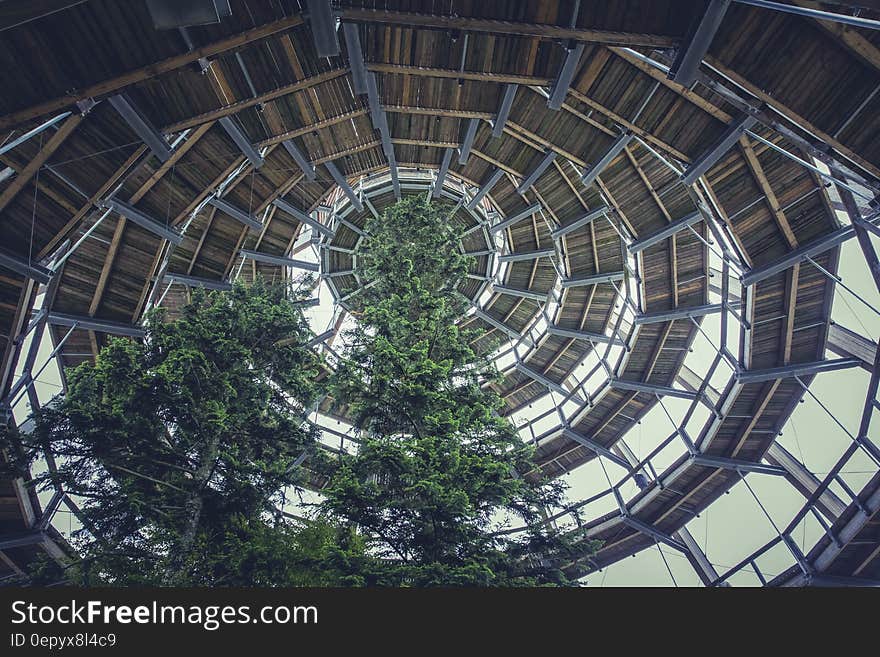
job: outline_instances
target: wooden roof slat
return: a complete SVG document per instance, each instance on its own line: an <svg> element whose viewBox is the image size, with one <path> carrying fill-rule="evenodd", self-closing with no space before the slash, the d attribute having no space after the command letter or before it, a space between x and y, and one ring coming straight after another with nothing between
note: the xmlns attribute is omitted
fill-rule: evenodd
<svg viewBox="0 0 880 657"><path fill-rule="evenodd" d="M299 14L277 20L244 32L238 33L203 47L147 65L126 73L88 86L72 94L53 99L12 113L0 118L0 130L7 129L20 123L57 111L62 110L80 101L113 93L133 84L167 73L204 58L208 58L240 47L302 24L303 20Z"/></svg>

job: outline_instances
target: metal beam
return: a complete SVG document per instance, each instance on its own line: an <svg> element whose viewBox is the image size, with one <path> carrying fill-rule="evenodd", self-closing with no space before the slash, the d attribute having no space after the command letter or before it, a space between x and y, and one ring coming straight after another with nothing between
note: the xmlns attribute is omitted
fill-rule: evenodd
<svg viewBox="0 0 880 657"><path fill-rule="evenodd" d="M332 161L327 161L324 164L336 183L342 190L352 204L357 209L358 213L363 211L363 206L360 200L343 175Z"/></svg>
<svg viewBox="0 0 880 657"><path fill-rule="evenodd" d="M685 364L682 364L675 378L675 382L681 385L686 389L694 392L698 391L705 381L704 377L693 370ZM703 393L708 402L713 406L717 405L721 397L719 391L710 384L704 388Z"/></svg>
<svg viewBox="0 0 880 657"><path fill-rule="evenodd" d="M570 338L587 341L595 343L609 343L622 346L624 343L618 338L613 338L604 334L593 332L566 328L550 324L547 328L547 333L554 336Z"/></svg>
<svg viewBox="0 0 880 657"><path fill-rule="evenodd" d="M182 241L183 237L169 227L134 207L124 202L114 198L110 198L100 203L102 206L120 214L134 223L166 240L175 245L179 245Z"/></svg>
<svg viewBox="0 0 880 657"><path fill-rule="evenodd" d="M706 54L730 4L730 0L710 0L708 5L699 22L691 33L685 45L680 47L676 57L667 76L677 83L687 87L694 82L701 62Z"/></svg>
<svg viewBox="0 0 880 657"><path fill-rule="evenodd" d="M607 212L608 208L606 206L602 206L587 213L570 224L560 227L552 231L551 236L552 240L556 240L590 223Z"/></svg>
<svg viewBox="0 0 880 657"><path fill-rule="evenodd" d="M378 89L376 79L376 73L368 71L366 78L366 82L368 98L368 104L370 111L371 122L374 128L378 129L380 126L380 119L383 111L378 96Z"/></svg>
<svg viewBox="0 0 880 657"><path fill-rule="evenodd" d="M506 229L524 219L533 215L542 209L541 203L535 203L511 217L505 219L489 228L490 233L494 234Z"/></svg>
<svg viewBox="0 0 880 657"><path fill-rule="evenodd" d="M393 147L390 144L390 138L389 142L387 158L388 159L390 176L392 182L392 186L395 197L397 200L401 200L401 188L398 175L398 171L396 158Z"/></svg>
<svg viewBox="0 0 880 657"><path fill-rule="evenodd" d="M4 538L0 538L0 551L5 551L28 546L41 544L49 538L47 533L42 531L30 531L24 533L8 536Z"/></svg>
<svg viewBox="0 0 880 657"><path fill-rule="evenodd" d="M876 342L838 324L834 323L829 326L828 337L826 345L827 349L839 356L857 358L861 360L865 369L872 369L876 358L877 346Z"/></svg>
<svg viewBox="0 0 880 657"><path fill-rule="evenodd" d="M716 570L691 534L687 527L683 527L673 534L673 538L679 541L686 547L688 551L686 555L702 581L707 586L719 578L719 574ZM729 583L725 582L721 586L729 586Z"/></svg>
<svg viewBox="0 0 880 657"><path fill-rule="evenodd" d="M505 172L501 168L496 168L489 180L483 185L477 193L465 206L469 209L473 209L491 190L503 176Z"/></svg>
<svg viewBox="0 0 880 657"><path fill-rule="evenodd" d="M334 231L310 216L304 211L297 208L283 199L279 198L273 201L274 205L281 210L293 216L300 221L326 236L331 238L335 235Z"/></svg>
<svg viewBox="0 0 880 657"><path fill-rule="evenodd" d="M777 442L772 442L764 457L772 464L780 466L786 471L789 483L808 499L814 495L821 485L819 478L807 469L805 465L781 445ZM845 512L846 505L831 489L826 488L819 496L816 502L816 508L833 522Z"/></svg>
<svg viewBox="0 0 880 657"><path fill-rule="evenodd" d="M857 358L837 358L830 360L821 360L808 363L795 363L781 367L770 367L760 370L743 370L737 374L737 381L744 386L751 383L759 383L797 376L808 376L852 368L861 366L862 362Z"/></svg>
<svg viewBox="0 0 880 657"><path fill-rule="evenodd" d="M256 170L263 166L264 162L258 151L250 141L242 130L231 116L223 116L218 120L221 126L243 154L244 154Z"/></svg>
<svg viewBox="0 0 880 657"><path fill-rule="evenodd" d="M453 148L446 148L444 153L440 168L432 191L432 196L436 198L441 194L444 181L448 172L453 154Z"/></svg>
<svg viewBox="0 0 880 657"><path fill-rule="evenodd" d="M695 318L722 312L723 309L722 304L704 304L706 305L680 307L675 309L637 314L634 320L634 325L642 325L672 321L683 319ZM740 305L739 302L728 304L731 307L736 307Z"/></svg>
<svg viewBox="0 0 880 657"><path fill-rule="evenodd" d="M609 380L609 385L613 388L621 390L626 390L643 393L688 399L695 399L698 395L694 392L676 389L668 386L612 377Z"/></svg>
<svg viewBox="0 0 880 657"><path fill-rule="evenodd" d="M752 115L744 114L730 123L725 131L717 141L687 167L681 175L682 182L686 185L692 185L724 156L738 141L743 134L756 123L757 119Z"/></svg>
<svg viewBox="0 0 880 657"><path fill-rule="evenodd" d="M71 115L71 111L66 111L46 121L9 142L0 147L0 156L14 149L19 145Z"/></svg>
<svg viewBox="0 0 880 657"><path fill-rule="evenodd" d="M475 316L500 331L504 333L514 340L518 340L521 336L519 332L476 307L475 312Z"/></svg>
<svg viewBox="0 0 880 657"><path fill-rule="evenodd" d="M575 401L580 404L584 403L583 399L579 396L567 390L559 384L552 381L540 373L533 370L523 363L518 360L514 366L516 370L525 375L549 390L558 394L564 397L570 397Z"/></svg>
<svg viewBox="0 0 880 657"><path fill-rule="evenodd" d="M552 163L558 154L553 150L547 152L542 160L528 176L517 188L517 192L520 194L524 194L537 180Z"/></svg>
<svg viewBox="0 0 880 657"><path fill-rule="evenodd" d="M794 265L803 261L808 257L813 257L837 246L855 236L855 229L850 225L834 231L808 244L795 249L778 259L772 262L751 270L740 278L744 286L749 286L782 272Z"/></svg>
<svg viewBox="0 0 880 657"><path fill-rule="evenodd" d="M497 138L503 134L503 129L507 121L514 100L518 85L513 83L508 83L505 87L504 93L501 104L495 119L493 126L492 137Z"/></svg>
<svg viewBox="0 0 880 657"><path fill-rule="evenodd" d="M529 261L544 257L551 257L556 253L555 248L545 248L524 252L517 252L501 255L498 258L500 262L512 262Z"/></svg>
<svg viewBox="0 0 880 657"><path fill-rule="evenodd" d="M459 156L458 161L459 165L466 165L474 140L480 119L476 118L471 118L468 124L465 135L459 150Z"/></svg>
<svg viewBox="0 0 880 657"><path fill-rule="evenodd" d="M44 285L48 283L55 272L37 263L32 262L4 249L0 249L0 267L3 267Z"/></svg>
<svg viewBox="0 0 880 657"><path fill-rule="evenodd" d="M585 47L585 43L578 43L575 47L567 51L566 57L550 93L547 104L548 108L557 112L562 107L575 74L580 60Z"/></svg>
<svg viewBox="0 0 880 657"><path fill-rule="evenodd" d="M336 334L335 330L331 329L321 334L317 335L309 341L306 345L308 347L314 347L332 337Z"/></svg>
<svg viewBox="0 0 880 657"><path fill-rule="evenodd" d="M209 199L209 204L240 222L244 225L258 231L263 228L262 223L252 216L224 200L214 196Z"/></svg>
<svg viewBox="0 0 880 657"><path fill-rule="evenodd" d="M829 21L861 28L876 30L880 29L880 21L863 17L831 12L805 7L766 0L733 0L738 3L749 5L816 19L825 21ZM860 2L838 3L856 8L861 7L876 7L876 2L872 3L867 0Z"/></svg>
<svg viewBox="0 0 880 657"><path fill-rule="evenodd" d="M352 77L353 87L355 94L360 95L368 93L367 84L367 73L360 40L358 27L356 24L347 22L342 24L344 38L346 43L346 48Z"/></svg>
<svg viewBox="0 0 880 657"><path fill-rule="evenodd" d="M596 164L587 168L581 177L582 184L585 186L591 185L606 167L620 154L633 138L633 134L627 131L618 136L612 144L609 149Z"/></svg>
<svg viewBox="0 0 880 657"><path fill-rule="evenodd" d="M288 139L283 141L282 144L292 158L293 158L297 165L303 172L306 178L310 181L314 181L316 177L316 170L309 160L292 141Z"/></svg>
<svg viewBox="0 0 880 657"><path fill-rule="evenodd" d="M630 467L626 460L615 454L607 448L596 442L569 428L564 428L562 432L563 437L578 443L591 450L597 454L603 456L626 470L630 470Z"/></svg>
<svg viewBox="0 0 880 657"><path fill-rule="evenodd" d="M290 267L313 272L319 271L319 264L300 260L276 255L272 255L256 251L245 249L240 249L240 254L248 259L273 265Z"/></svg>
<svg viewBox="0 0 880 657"><path fill-rule="evenodd" d="M580 287L608 283L615 281L623 280L625 273L624 271L611 272L589 275L585 275L568 278L561 280L561 287L564 289L574 287Z"/></svg>
<svg viewBox="0 0 880 657"><path fill-rule="evenodd" d="M742 371L737 374L737 381L743 385L763 382L790 377L815 375L821 373L861 366L861 361L857 358L842 358L835 359L793 364L780 367Z"/></svg>
<svg viewBox="0 0 880 657"><path fill-rule="evenodd" d="M662 242L690 226L703 221L703 215L699 210L682 218L672 222L664 227L637 240L631 243L627 247L628 251L634 255L658 243Z"/></svg>
<svg viewBox="0 0 880 657"><path fill-rule="evenodd" d="M333 14L330 0L306 0L309 16L309 21L318 57L330 57L340 55L340 50L336 30L336 20Z"/></svg>
<svg viewBox="0 0 880 657"><path fill-rule="evenodd" d="M494 285L493 288L497 293L502 293L527 299L531 299L540 302L546 302L547 293L521 289L502 285Z"/></svg>
<svg viewBox="0 0 880 657"><path fill-rule="evenodd" d="M831 587L838 588L845 587L880 588L880 580L856 577L825 575L812 574L806 577L805 586L810 587Z"/></svg>
<svg viewBox="0 0 880 657"><path fill-rule="evenodd" d="M640 532L652 537L656 540L684 553L688 553L685 545L645 523L629 516L623 516L621 521Z"/></svg>
<svg viewBox="0 0 880 657"><path fill-rule="evenodd" d="M740 472L750 472L782 476L786 475L785 469L777 466L737 459L701 454L695 454L690 458L694 463L702 466L734 470Z"/></svg>
<svg viewBox="0 0 880 657"><path fill-rule="evenodd" d="M367 233L361 228L352 222L350 222L342 216L334 215L337 221L343 225L347 227L358 235L362 237L366 237ZM341 247L327 247L333 250L341 250ZM354 250L346 250L342 252L354 253Z"/></svg>
<svg viewBox="0 0 880 657"><path fill-rule="evenodd" d="M184 285L188 287L200 287L211 290L228 291L233 287L231 282L223 280L210 279L177 273L166 273L163 279L171 283L176 283Z"/></svg>
<svg viewBox="0 0 880 657"><path fill-rule="evenodd" d="M156 157L165 162L171 157L172 149L164 136L153 125L133 104L125 94L113 95L108 99L111 105L130 127L150 149Z"/></svg>
<svg viewBox="0 0 880 657"><path fill-rule="evenodd" d="M47 317L47 322L52 325L74 327L78 329L139 338L145 336L145 330L140 327L109 320L104 320L92 317L54 312L50 312Z"/></svg>

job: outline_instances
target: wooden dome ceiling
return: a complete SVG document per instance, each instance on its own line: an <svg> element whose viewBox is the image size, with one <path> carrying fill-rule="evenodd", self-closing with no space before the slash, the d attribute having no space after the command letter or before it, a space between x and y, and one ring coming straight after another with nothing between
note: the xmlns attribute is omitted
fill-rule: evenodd
<svg viewBox="0 0 880 657"><path fill-rule="evenodd" d="M0 331L3 336L2 392L20 391L13 373L31 317L50 332L63 367L94 357L109 333L137 334L143 310L162 297L169 302L195 284L225 285L236 272L282 277L286 268L243 252L287 259L301 231L318 222L345 249L356 242L356 229L339 222L323 205L346 189L357 196L367 175L415 169L461 181L466 200L483 193L498 213L485 221L485 250L500 232L507 264L490 297L468 321L512 338L527 330L543 308L556 332L545 330L497 388L511 413L552 392L582 402L568 420L537 438L537 467L555 477L601 455L611 459L618 440L666 394L711 406L713 418L692 438L695 448L652 479L625 508L589 523L588 534L606 542L595 559L597 568L676 535L687 521L740 479L734 464L760 464L803 391L796 380L771 371L800 365L808 383L824 361L834 284L802 256L835 273L842 227L826 179L781 152L838 163L836 170L871 187L880 177L880 36L875 32L730 2L693 81L677 82L664 71L698 42L693 31L719 2L685 1L396 2L336 1L339 55L319 57L312 27L324 3L287 0L231 0L232 14L213 25L157 31L145 3L56 2L60 11L0 26L0 127L8 142L60 115L55 123L0 155L9 172L0 183L0 226L4 258L34 271L1 270ZM741 353L723 353L745 374L714 392L682 368L703 316L730 308L743 320ZM614 371L601 386L575 392L572 375L590 352L616 342L626 345ZM3 512L0 533L23 532L20 514ZM31 315L41 282L47 291L44 315ZM344 254L337 250L327 272L347 270ZM377 211L394 200L394 190L376 198ZM723 255L724 270L712 266L712 249ZM350 214L348 223L363 226L364 212ZM742 287L733 272L753 279ZM681 172L699 175L686 185Z"/></svg>

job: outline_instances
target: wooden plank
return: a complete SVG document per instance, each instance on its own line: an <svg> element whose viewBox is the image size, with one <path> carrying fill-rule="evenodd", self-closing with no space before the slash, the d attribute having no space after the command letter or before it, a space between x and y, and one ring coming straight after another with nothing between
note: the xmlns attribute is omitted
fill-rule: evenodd
<svg viewBox="0 0 880 657"><path fill-rule="evenodd" d="M816 19L814 23L848 50L877 71L880 71L880 50L853 27L833 21L828 21ZM793 0L793 4L812 9L825 10L821 3L808 0Z"/></svg>
<svg viewBox="0 0 880 657"><path fill-rule="evenodd" d="M817 126L812 123L770 94L750 82L714 57L710 55L706 57L711 65L734 82L790 120L804 128L876 178L880 178L880 167L869 162Z"/></svg>
<svg viewBox="0 0 880 657"><path fill-rule="evenodd" d="M215 109L177 122L163 128L163 132L171 133L194 127L239 112L244 109L264 103L304 90L311 88L346 75L348 71L347 67L324 72L278 88L251 98L227 103ZM229 92L225 90L223 96L228 96ZM227 83L221 86L228 87Z"/></svg>
<svg viewBox="0 0 880 657"><path fill-rule="evenodd" d="M277 134L255 143L255 146L261 147L279 143L305 135L320 131L337 124L344 123L358 117L368 114L369 110L365 107L335 116L298 128Z"/></svg>
<svg viewBox="0 0 880 657"><path fill-rule="evenodd" d="M690 163L691 159L688 156L667 143L618 114L594 100L574 89L569 89L569 95L599 112L610 118L631 131L646 141L650 142L671 154L683 163Z"/></svg>
<svg viewBox="0 0 880 657"><path fill-rule="evenodd" d="M675 92L695 106L701 109L723 123L728 124L733 119L729 114L690 89L669 79L663 71L646 63L631 53L622 48L613 47L609 50L666 87Z"/></svg>
<svg viewBox="0 0 880 657"><path fill-rule="evenodd" d="M766 202L771 211L782 234L791 249L798 248L798 242L772 188L754 151L746 135L743 135L740 139L741 148L750 171L765 196Z"/></svg>
<svg viewBox="0 0 880 657"><path fill-rule="evenodd" d="M782 348L779 361L780 366L790 364L795 320L796 303L798 291L800 267L800 263L796 263L796 264L786 272L785 296L785 319L783 320L782 343Z"/></svg>
<svg viewBox="0 0 880 657"><path fill-rule="evenodd" d="M449 69L378 63L368 63L367 69L373 72L389 74L410 75L446 79L457 79L508 84L512 83L521 85L548 86L554 81L550 78L489 71L461 71L454 69Z"/></svg>
<svg viewBox="0 0 880 657"><path fill-rule="evenodd" d="M266 38L304 23L300 14L283 18L220 40L206 46L150 64L88 86L71 94L62 96L16 111L0 118L0 130L6 130L20 123L67 108L82 100L109 95L129 86L175 70L204 58L209 58Z"/></svg>

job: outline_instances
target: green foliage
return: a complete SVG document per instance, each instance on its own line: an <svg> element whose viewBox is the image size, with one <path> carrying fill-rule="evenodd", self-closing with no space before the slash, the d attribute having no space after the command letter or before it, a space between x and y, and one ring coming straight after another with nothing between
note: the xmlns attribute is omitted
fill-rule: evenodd
<svg viewBox="0 0 880 657"><path fill-rule="evenodd" d="M307 406L315 397L319 362L313 351L304 346L311 336L302 314L286 290L257 281L253 286L236 285L230 293L194 291L192 301L173 322L156 311L148 317L146 340L112 339L93 364L87 362L68 372L68 391L37 415L34 434L22 438L27 456L34 459L42 447L50 447L59 469L37 477L38 486L58 485L79 498L89 531L78 531L73 542L83 559L68 571L71 580L89 584L194 584L264 582L272 580L268 557L283 537L273 534L266 522L282 488L298 482L297 458L315 442L314 430L304 422ZM241 573L222 566L231 563L249 564Z"/></svg>
<svg viewBox="0 0 880 657"><path fill-rule="evenodd" d="M359 326L347 336L349 356L340 364L331 384L333 397L350 408L363 440L357 455L325 461L330 480L321 509L325 516L358 529L368 540L373 562L364 562L371 570L363 573L366 583L399 586L568 584L560 567L582 556L591 546L576 547L541 524L541 510L561 501L561 485L542 481L531 465L532 450L520 440L512 424L497 414L502 402L480 384L495 373L490 363L470 347L478 332L461 330L456 324L467 302L455 290L467 273L471 261L460 253L448 204L430 204L421 197L410 197L389 208L382 216L370 221L359 260L365 287L359 295ZM502 519L517 517L533 528L515 537L498 534Z"/></svg>
<svg viewBox="0 0 880 657"><path fill-rule="evenodd" d="M499 415L501 401L483 385L498 373L490 361L470 347L483 333L457 325L468 303L457 290L473 261L460 253L450 207L412 196L371 221L358 259L366 286L357 297L359 326L346 336L348 351L330 381L329 394L352 415L362 441L358 454L341 456L314 449L316 433L306 421L307 410L319 396L319 358L306 345L311 336L293 292L257 281L250 287L238 284L229 293L197 291L173 322L157 311L148 316L144 342L113 338L95 361L68 371L68 392L37 414L34 432L6 444L5 454L24 454L15 466L26 469L47 447L59 466L35 479L44 488L61 486L80 501L85 528L74 534L73 543L81 558L62 568L54 562L36 564L31 583L73 582L86 585L499 586L570 585L562 569L591 551L592 545L571 543L544 520L544 511L561 503L561 484L544 481L532 463L533 450L520 439L511 423ZM283 490L302 483L305 475L325 480L324 500L310 517L290 522L277 513ZM309 474L296 464L307 451ZM528 529L505 531L516 521Z"/></svg>

